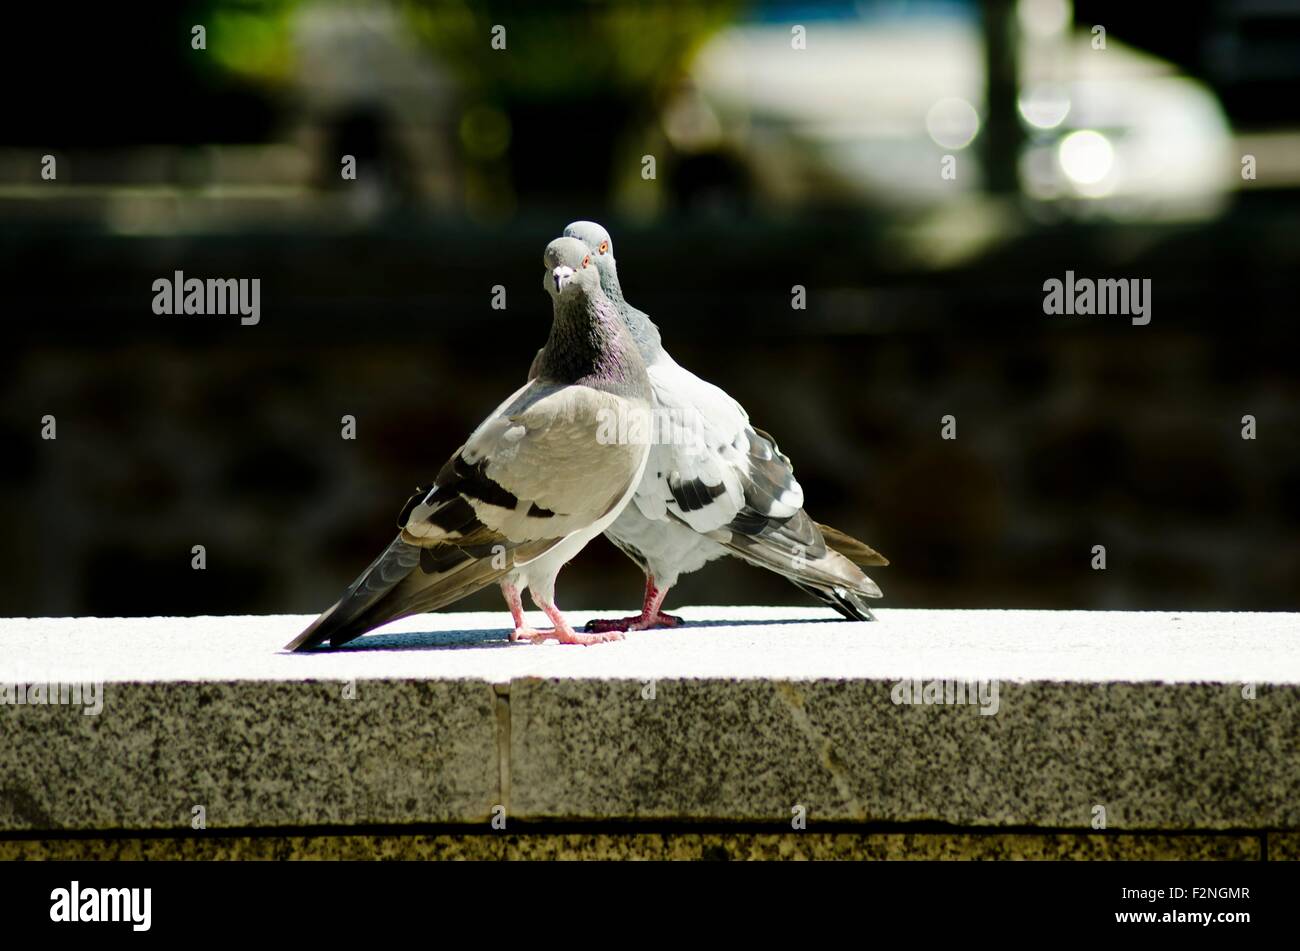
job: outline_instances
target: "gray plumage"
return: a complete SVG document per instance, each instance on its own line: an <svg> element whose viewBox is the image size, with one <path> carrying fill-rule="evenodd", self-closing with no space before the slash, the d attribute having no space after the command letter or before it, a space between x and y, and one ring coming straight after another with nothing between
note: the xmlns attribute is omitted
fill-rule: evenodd
<svg viewBox="0 0 1300 951"><path fill-rule="evenodd" d="M630 305L622 294L609 233L595 222L578 221L565 228L565 236L580 239L593 256L605 295L613 302L637 346L650 375L652 415L658 425L646 470L632 502L605 532L608 538L643 568L647 576L646 602L640 619L624 619L632 629L676 621L659 613L664 593L682 576L727 553L776 573L853 620L873 619L866 599L881 597L880 589L858 566L888 564L885 558L866 545L837 530L815 523L803 510L803 494L790 462L767 433L752 426L743 407L726 393L677 364L663 347L659 330L645 313ZM547 357L544 349L534 363L534 373ZM622 622L596 622L608 628L623 628Z"/></svg>
<svg viewBox="0 0 1300 951"><path fill-rule="evenodd" d="M593 643L604 638L572 632L554 604L554 581L559 569L618 516L639 483L648 455L648 443L603 439L602 427L609 418L627 418L648 412L650 389L642 357L611 301L602 293L598 274L583 244L563 237L546 248L544 284L553 301L553 319L545 355L532 379L493 411L443 467L430 488L417 490L399 513L397 537L335 604L286 647L295 651L328 641L336 647L389 620L442 608L490 584L501 583L515 620L516 635L537 641L550 636L569 643ZM524 588L557 625L554 633L524 630L517 597Z"/></svg>

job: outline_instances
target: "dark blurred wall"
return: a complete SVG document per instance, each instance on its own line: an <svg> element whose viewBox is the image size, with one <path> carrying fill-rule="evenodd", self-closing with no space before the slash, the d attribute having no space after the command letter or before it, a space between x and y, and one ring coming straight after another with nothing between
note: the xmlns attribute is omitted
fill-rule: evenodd
<svg viewBox="0 0 1300 951"><path fill-rule="evenodd" d="M744 4L644 6L623 18L598 5L538 8L516 22L512 60L488 47L486 27L453 3L399 4L384 30L358 30L357 61L332 53L351 27L327 16L290 30L294 13L333 5L203 2L94 8L79 20L57 6L16 9L0 34L0 80L8 94L0 149L0 501L0 615L314 612L326 606L392 536L401 502L523 378L550 320L540 281L540 252L569 219L595 218L611 226L627 296L654 317L676 359L732 392L793 460L813 516L870 542L894 561L875 573L890 606L1264 610L1300 608L1299 192L1294 181L1232 192L1225 215L1197 224L1062 223L1069 215L1019 202L954 199L951 229L830 190L795 208L764 194L756 167L800 150L757 114L750 156L735 146L673 155L656 123L683 56ZM1160 53L1212 86L1235 125L1282 132L1272 156L1294 146L1297 16L1256 5L1197 0L1196 15L1079 0L1075 25L1104 21L1114 37ZM1042 282L1071 270L1081 277L1150 279L1153 320L1045 317ZM154 315L152 282L179 270L191 277L260 279L262 320ZM640 573L600 540L560 576L562 606L636 606ZM669 603L803 603L797 590L758 570L727 561L686 578ZM613 194L650 141L661 152L659 195L631 221ZM233 46L197 56L187 44L191 23L208 22ZM347 96L402 49L418 67L378 78L372 100ZM313 68L278 70L305 35L315 36ZM344 184L336 164L343 148L359 154L368 175ZM45 192L38 161L46 148L59 156L60 179ZM807 287L808 310L790 309L792 285ZM207 569L191 570L191 546L206 546ZM1107 570L1091 569L1093 545L1107 547ZM1258 439L1241 439L1242 416L1257 418ZM340 88L311 105L321 75ZM826 2L821 11L855 17L854 4ZM343 415L357 417L357 439L341 439ZM957 439L940 439L943 416L956 417ZM508 309L491 309L496 284L507 287ZM564 116L593 118L566 139ZM56 417L57 440L41 439L44 416ZM499 608L494 591L464 605ZM1261 180L1280 174L1261 152ZM962 247L984 231L983 251Z"/></svg>
<svg viewBox="0 0 1300 951"><path fill-rule="evenodd" d="M814 517L867 539L894 560L876 573L892 606L1295 609L1300 568L1300 394L1295 372L1298 247L1271 242L1272 210L1246 207L1211 228L1150 230L1066 229L1043 233L944 276L880 270L883 236L833 222L746 229L613 229L628 297L655 316L675 357L736 395L793 459ZM3 470L0 614L307 613L324 607L391 536L398 507L417 482L429 478L479 419L520 382L550 320L540 281L540 250L563 220L497 231L432 231L324 240L291 234L244 240L5 238L4 263ZM1152 324L1136 328L1123 318L1046 318L1040 283L1070 267L1081 275L1134 274L1153 277ZM236 318L154 316L150 282L178 267L195 276L256 275L263 281L262 323L242 328ZM602 540L563 573L561 602L578 608L636 603L639 573ZM712 566L683 582L674 602L801 602L796 590L739 563ZM808 311L789 310L789 286L808 286ZM490 309L491 286L507 285L508 309ZM190 570L192 545L207 547L208 569ZM1094 544L1107 546L1108 570L1089 568ZM1240 439L1242 415L1258 418L1258 439ZM39 438L44 414L57 417L57 441ZM957 440L939 438L944 414L957 417ZM341 439L342 415L357 417L358 439ZM491 591L471 604L495 607Z"/></svg>

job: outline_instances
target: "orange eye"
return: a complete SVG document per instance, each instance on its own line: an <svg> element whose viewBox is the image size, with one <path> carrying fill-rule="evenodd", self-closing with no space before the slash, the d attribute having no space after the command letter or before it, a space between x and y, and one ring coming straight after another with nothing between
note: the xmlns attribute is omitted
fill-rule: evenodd
<svg viewBox="0 0 1300 951"><path fill-rule="evenodd" d="M583 268L587 267L590 261L590 255L586 255L583 260L582 265Z"/></svg>
<svg viewBox="0 0 1300 951"><path fill-rule="evenodd" d="M603 255L603 254L607 253L609 244L608 241L602 241L598 249L599 254Z"/></svg>

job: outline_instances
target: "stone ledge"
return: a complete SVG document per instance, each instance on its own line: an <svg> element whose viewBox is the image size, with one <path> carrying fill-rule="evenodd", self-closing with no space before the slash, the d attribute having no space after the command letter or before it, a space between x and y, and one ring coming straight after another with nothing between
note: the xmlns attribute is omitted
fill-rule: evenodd
<svg viewBox="0 0 1300 951"><path fill-rule="evenodd" d="M953 833L825 833L813 832L756 833L715 831L617 834L551 833L394 834L372 835L197 835L182 837L136 837L0 840L0 861L163 860L623 860L989 860L1260 861L1263 837L1243 835Z"/></svg>
<svg viewBox="0 0 1300 951"><path fill-rule="evenodd" d="M500 613L449 613L409 619L337 651L292 656L278 651L309 617L0 620L0 683L103 681L103 710L95 717L66 706L0 705L0 831L186 830L195 805L204 807L208 830L425 823L484 825L498 806L515 820L788 822L800 808L809 822L938 821L961 827L1037 827L1090 833L1097 805L1105 807L1108 830L1300 831L1300 614L1264 614L882 610L877 624L836 623L821 609L699 608L681 612L693 623L679 630L636 633L623 643L586 648L508 644ZM896 704L899 681L997 680L997 713L985 716L976 705Z"/></svg>

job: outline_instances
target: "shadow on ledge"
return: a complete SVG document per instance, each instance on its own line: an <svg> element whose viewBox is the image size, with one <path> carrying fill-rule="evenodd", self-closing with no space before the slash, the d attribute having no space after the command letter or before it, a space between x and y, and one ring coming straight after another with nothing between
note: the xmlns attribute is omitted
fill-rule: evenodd
<svg viewBox="0 0 1300 951"><path fill-rule="evenodd" d="M512 631L508 629L408 632L366 635L339 647L322 646L295 653L308 654L324 654L359 651L451 650L473 648L500 648L536 646L526 642L511 642L509 638ZM687 622L672 630L683 630L722 627L749 627L798 624L841 623L843 618L783 618L741 621L727 620L711 620Z"/></svg>

